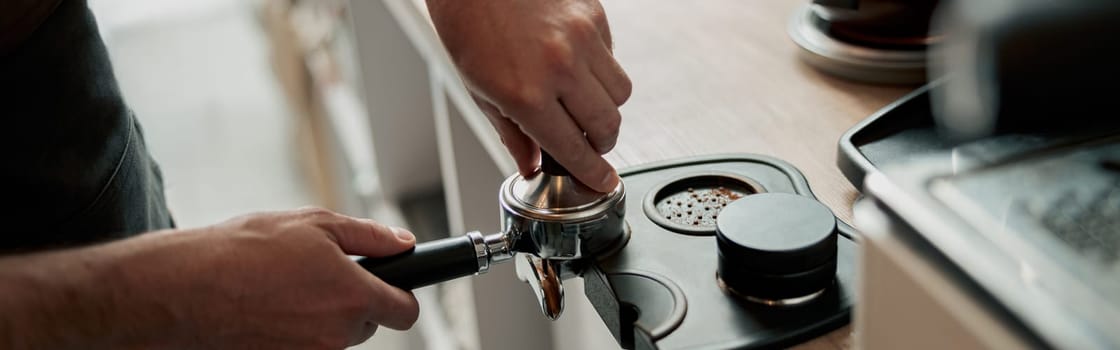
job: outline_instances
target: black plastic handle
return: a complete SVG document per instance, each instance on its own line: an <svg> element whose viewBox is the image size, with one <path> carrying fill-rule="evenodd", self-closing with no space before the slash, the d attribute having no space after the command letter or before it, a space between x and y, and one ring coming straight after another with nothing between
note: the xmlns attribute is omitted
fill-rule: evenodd
<svg viewBox="0 0 1120 350"><path fill-rule="evenodd" d="M541 170L543 173L555 176L570 176L569 171L561 165L549 154L542 149L540 150L541 156Z"/></svg>
<svg viewBox="0 0 1120 350"><path fill-rule="evenodd" d="M860 0L813 0L812 3L823 6L847 9L858 9Z"/></svg>
<svg viewBox="0 0 1120 350"><path fill-rule="evenodd" d="M409 290L458 278L475 274L479 271L480 267L474 245L469 237L465 235L417 244L413 249L393 256L378 258L361 258L357 262L365 269L389 284L405 290Z"/></svg>

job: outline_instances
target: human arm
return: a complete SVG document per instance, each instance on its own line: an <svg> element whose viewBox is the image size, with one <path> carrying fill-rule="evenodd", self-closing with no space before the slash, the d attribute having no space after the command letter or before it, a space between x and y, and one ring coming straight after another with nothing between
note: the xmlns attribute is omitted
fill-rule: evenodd
<svg viewBox="0 0 1120 350"><path fill-rule="evenodd" d="M253 214L199 229L154 232L125 240L83 248L1 257L0 261L0 348L100 349L105 348L339 348L363 342L381 325L400 330L411 327L419 312L415 298L409 293L385 284L359 267L346 255L385 256L403 252L415 243L409 232L400 230L405 239L397 238L392 228L367 220L354 219L322 210L295 211Z"/></svg>
<svg viewBox="0 0 1120 350"><path fill-rule="evenodd" d="M538 148L546 151L583 183L602 192L613 190L619 180L614 168L601 156L614 147L622 121L618 109L631 95L631 81L613 56L610 32L603 9L597 0L427 0L429 11L438 33L475 100L499 134L523 175L532 174L539 160Z"/></svg>

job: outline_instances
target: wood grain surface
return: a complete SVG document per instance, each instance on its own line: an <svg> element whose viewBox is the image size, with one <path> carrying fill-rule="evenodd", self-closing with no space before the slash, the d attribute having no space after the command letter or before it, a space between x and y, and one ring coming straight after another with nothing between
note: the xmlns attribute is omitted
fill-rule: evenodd
<svg viewBox="0 0 1120 350"><path fill-rule="evenodd" d="M618 168L676 158L724 153L757 153L776 157L792 163L804 173L817 197L830 207L841 220L851 223L851 205L858 193L839 171L835 162L839 137L854 124L918 86L879 86L848 81L823 74L804 64L798 58L798 48L787 36L787 26L794 12L809 1L780 0L716 0L694 1L664 0L603 0L615 42L614 52L620 63L630 76L634 87L632 97L622 108L623 121L618 145L606 158ZM851 327L845 327L799 346L798 349L846 349L851 347Z"/></svg>

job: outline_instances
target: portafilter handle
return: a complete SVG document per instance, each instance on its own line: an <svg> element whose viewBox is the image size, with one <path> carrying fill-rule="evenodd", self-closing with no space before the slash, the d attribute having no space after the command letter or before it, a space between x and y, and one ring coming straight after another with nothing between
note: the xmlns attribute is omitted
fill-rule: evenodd
<svg viewBox="0 0 1120 350"><path fill-rule="evenodd" d="M509 238L504 232L485 236L477 232L470 232L465 235L437 240L418 244L412 249L389 257L371 258L361 258L356 262L363 268L388 284L406 290L410 290L459 278L487 272L491 264L507 261L513 258L515 252L510 250ZM564 309L564 295L561 275L565 268L562 261L545 259L526 254L517 254L516 272L519 278L529 284L541 308L542 313L551 320L556 320Z"/></svg>
<svg viewBox="0 0 1120 350"><path fill-rule="evenodd" d="M382 280L389 284L405 290L410 290L458 278L487 272L491 264L505 261L512 258L507 237L502 232L485 236L475 231L464 235L417 244L413 249L393 256L376 258L361 258L357 261L359 265Z"/></svg>

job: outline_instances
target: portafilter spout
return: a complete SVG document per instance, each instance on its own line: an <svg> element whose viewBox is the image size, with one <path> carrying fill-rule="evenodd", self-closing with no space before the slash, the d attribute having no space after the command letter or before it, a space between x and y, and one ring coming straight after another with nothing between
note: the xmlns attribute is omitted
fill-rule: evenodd
<svg viewBox="0 0 1120 350"><path fill-rule="evenodd" d="M625 221L625 191L622 183L608 193L596 192L576 180L548 154L542 151L541 170L527 177L516 174L506 179L499 190L502 232L483 236L480 232L471 232L465 235L418 244L413 250L387 258L362 258L359 264L389 284L405 289L412 289L457 278L486 272L491 264L507 261L518 255L517 264L518 277L529 284L547 318L556 319L563 310L563 279L581 273L580 262L611 254L624 246L629 236Z"/></svg>

